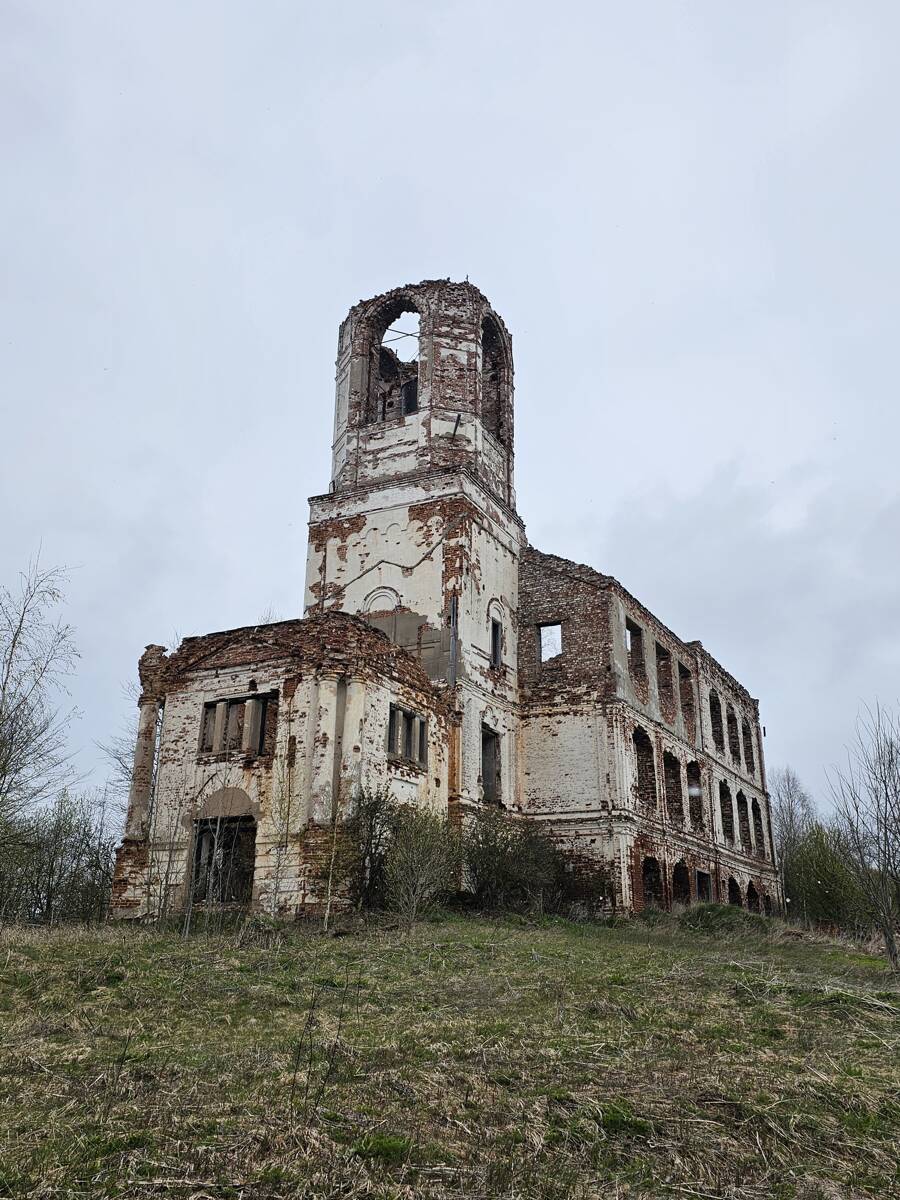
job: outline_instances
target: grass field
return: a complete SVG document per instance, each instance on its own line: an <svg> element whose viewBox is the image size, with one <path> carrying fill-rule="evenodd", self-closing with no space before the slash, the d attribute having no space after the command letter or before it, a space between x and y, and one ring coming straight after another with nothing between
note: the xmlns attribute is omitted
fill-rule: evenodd
<svg viewBox="0 0 900 1200"><path fill-rule="evenodd" d="M676 917L611 926L443 915L408 932L381 929L330 938L308 932L178 935L133 929L34 931L6 929L0 939L0 1196L465 1198L710 1197L839 1197L900 1195L900 990L881 960L832 944L811 942L739 910L700 908Z"/></svg>

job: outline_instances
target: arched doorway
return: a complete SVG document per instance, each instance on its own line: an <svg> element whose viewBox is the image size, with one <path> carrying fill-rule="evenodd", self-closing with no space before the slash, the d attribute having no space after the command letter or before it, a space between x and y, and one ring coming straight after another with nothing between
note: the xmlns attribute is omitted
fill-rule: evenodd
<svg viewBox="0 0 900 1200"><path fill-rule="evenodd" d="M673 869L672 878L672 897L674 903L689 904L691 900L690 875L686 863L682 860L677 863Z"/></svg>
<svg viewBox="0 0 900 1200"><path fill-rule="evenodd" d="M743 906L743 900L740 887L733 877L729 877L728 882L728 905Z"/></svg>
<svg viewBox="0 0 900 1200"><path fill-rule="evenodd" d="M662 876L660 865L657 859L652 857L644 857L642 865L642 874L643 896L645 907L655 906L660 908L664 903L664 894Z"/></svg>
<svg viewBox="0 0 900 1200"><path fill-rule="evenodd" d="M746 905L749 910L755 912L760 912L760 899L759 894L752 881L748 884L746 896Z"/></svg>

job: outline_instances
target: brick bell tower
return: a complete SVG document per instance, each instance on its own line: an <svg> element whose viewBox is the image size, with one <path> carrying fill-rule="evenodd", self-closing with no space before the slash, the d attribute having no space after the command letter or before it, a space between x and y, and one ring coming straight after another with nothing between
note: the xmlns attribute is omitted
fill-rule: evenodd
<svg viewBox="0 0 900 1200"><path fill-rule="evenodd" d="M473 284L437 280L401 287L354 306L340 327L336 371L335 417L330 491L311 499L305 602L306 611L337 609L362 615L420 658L429 675L452 691L459 722L450 748L452 800L464 807L483 802L517 807L517 643L518 565L525 529L515 509L513 478L513 365L510 335L482 293ZM407 342L394 331L403 317L419 322L417 354L407 363L393 349Z"/></svg>

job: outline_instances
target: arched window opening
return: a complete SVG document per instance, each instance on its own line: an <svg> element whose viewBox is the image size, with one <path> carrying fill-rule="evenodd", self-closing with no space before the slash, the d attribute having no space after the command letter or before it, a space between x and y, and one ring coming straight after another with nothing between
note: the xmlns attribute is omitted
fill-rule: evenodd
<svg viewBox="0 0 900 1200"><path fill-rule="evenodd" d="M664 904L664 893L661 869L658 860L652 857L644 857L642 865L642 874L643 896L645 907L657 906L661 908Z"/></svg>
<svg viewBox="0 0 900 1200"><path fill-rule="evenodd" d="M663 756L665 796L667 812L670 820L682 825L684 820L683 797L681 778L681 763L672 753L665 752Z"/></svg>
<svg viewBox="0 0 900 1200"><path fill-rule="evenodd" d="M755 774L755 759L751 729L749 723L745 720L742 721L742 732L745 764L747 771L751 774Z"/></svg>
<svg viewBox="0 0 900 1200"><path fill-rule="evenodd" d="M743 792L739 791L736 798L737 803L739 835L741 846L745 853L749 853L751 848L750 820L747 799Z"/></svg>
<svg viewBox="0 0 900 1200"><path fill-rule="evenodd" d="M704 829L702 782L700 765L695 761L687 764L686 770L688 791L690 821L693 828L698 829Z"/></svg>
<svg viewBox="0 0 900 1200"><path fill-rule="evenodd" d="M740 887L733 877L729 877L728 882L728 901L729 905L739 906L743 906L743 900Z"/></svg>
<svg viewBox="0 0 900 1200"><path fill-rule="evenodd" d="M730 754L733 761L739 765L741 761L740 744L737 721L735 713L732 707L728 704L727 709L727 722Z"/></svg>
<svg viewBox="0 0 900 1200"><path fill-rule="evenodd" d="M655 811L657 806L657 797L653 746L650 738L644 729L639 726L634 729L633 736L633 743L636 761L637 789L637 796L639 803L651 811Z"/></svg>
<svg viewBox="0 0 900 1200"><path fill-rule="evenodd" d="M724 735L721 703L716 690L711 690L709 694L709 712L714 745L720 753L724 753Z"/></svg>
<svg viewBox="0 0 900 1200"><path fill-rule="evenodd" d="M499 329L492 317L488 316L482 321L481 338L482 364L481 375L481 419L486 430L502 443L506 442L505 413L505 400L508 383L506 357Z"/></svg>
<svg viewBox="0 0 900 1200"><path fill-rule="evenodd" d="M690 873L686 864L682 859L674 866L672 878L672 897L674 903L689 904L691 900Z"/></svg>
<svg viewBox="0 0 900 1200"><path fill-rule="evenodd" d="M719 786L720 813L723 836L726 842L733 843L734 839L734 822L731 792L724 780Z"/></svg>
<svg viewBox="0 0 900 1200"><path fill-rule="evenodd" d="M420 316L408 300L400 300L382 310L374 324L370 368L368 418L369 422L384 422L417 412L418 406Z"/></svg>
<svg viewBox="0 0 900 1200"><path fill-rule="evenodd" d="M759 894L752 881L748 884L746 896L746 906L750 911L760 913L760 899Z"/></svg>
<svg viewBox="0 0 900 1200"><path fill-rule="evenodd" d="M751 807L752 817L756 846L756 855L762 858L766 858L764 831L761 808L758 800L754 797Z"/></svg>

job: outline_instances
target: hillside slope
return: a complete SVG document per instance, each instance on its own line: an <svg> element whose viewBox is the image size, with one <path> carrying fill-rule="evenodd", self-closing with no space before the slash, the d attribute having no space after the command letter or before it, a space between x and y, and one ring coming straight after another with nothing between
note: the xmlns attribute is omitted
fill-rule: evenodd
<svg viewBox="0 0 900 1200"><path fill-rule="evenodd" d="M230 935L179 937L142 929L0 933L0 1195L44 1197L477 1197L555 1198L682 1196L730 1198L888 1196L900 1194L900 994L878 959L789 937L761 919L733 910L704 909L656 923L615 926L443 917L404 934L395 930L329 938L293 931L269 945Z"/></svg>

